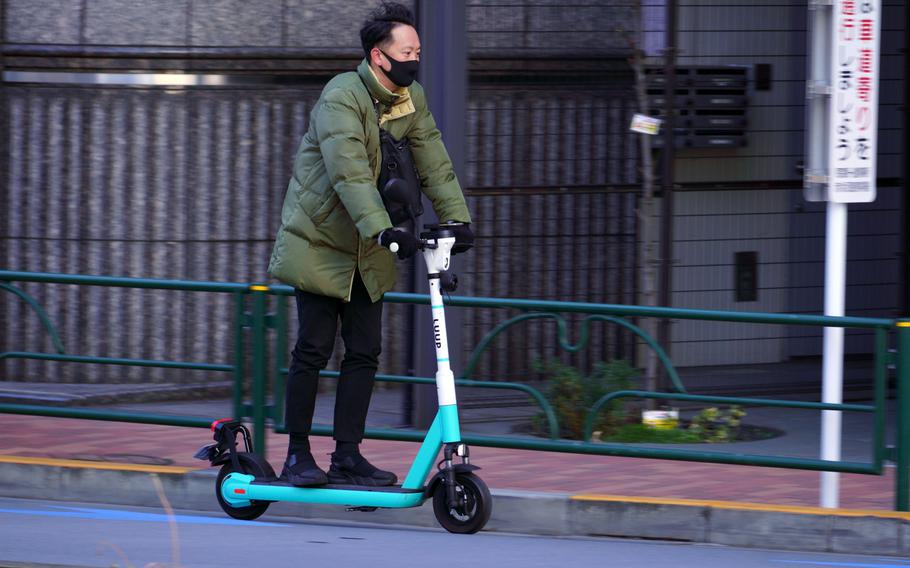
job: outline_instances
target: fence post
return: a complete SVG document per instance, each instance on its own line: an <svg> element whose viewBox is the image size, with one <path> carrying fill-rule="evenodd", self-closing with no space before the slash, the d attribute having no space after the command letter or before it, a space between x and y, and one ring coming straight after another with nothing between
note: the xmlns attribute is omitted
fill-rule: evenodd
<svg viewBox="0 0 910 568"><path fill-rule="evenodd" d="M262 457L266 457L266 430L265 423L266 419L265 396L268 359L266 355L266 342L267 326L266 322L267 294L269 287L264 285L251 285L250 289L253 301L252 312L252 361L253 371L252 394L253 441L254 451Z"/></svg>
<svg viewBox="0 0 910 568"><path fill-rule="evenodd" d="M875 329L874 382L875 411L874 420L874 438L873 459L877 469L882 470L886 452L885 434L886 430L887 412L886 408L888 368L889 364L888 339L888 331L885 327Z"/></svg>
<svg viewBox="0 0 910 568"><path fill-rule="evenodd" d="M245 413L243 397L245 368L244 345L244 335L246 326L245 299L245 294L236 291L233 295L234 303L234 359L232 404L233 410L233 418L242 419Z"/></svg>
<svg viewBox="0 0 910 568"><path fill-rule="evenodd" d="M896 323L898 339L897 392L897 418L895 510L900 511L910 511L910 321L900 321Z"/></svg>
<svg viewBox="0 0 910 568"><path fill-rule="evenodd" d="M272 398L271 417L275 428L279 425L284 426L285 392L286 383L281 369L287 364L288 351L287 346L287 306L283 296L275 296L275 312L274 325L276 329L274 352L272 356L271 375L271 388Z"/></svg>

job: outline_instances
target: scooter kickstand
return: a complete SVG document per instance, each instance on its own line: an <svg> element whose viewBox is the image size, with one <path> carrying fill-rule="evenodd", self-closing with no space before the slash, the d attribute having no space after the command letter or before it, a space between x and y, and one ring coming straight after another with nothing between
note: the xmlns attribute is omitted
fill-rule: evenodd
<svg viewBox="0 0 910 568"><path fill-rule="evenodd" d="M347 507L345 511L352 512L371 512L376 511L379 507L367 506L355 506L351 507Z"/></svg>

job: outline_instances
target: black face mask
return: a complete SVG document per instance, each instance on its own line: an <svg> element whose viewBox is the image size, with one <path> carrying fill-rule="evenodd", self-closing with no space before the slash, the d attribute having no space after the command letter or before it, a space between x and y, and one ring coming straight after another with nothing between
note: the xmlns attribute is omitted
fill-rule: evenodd
<svg viewBox="0 0 910 568"><path fill-rule="evenodd" d="M401 87L407 87L413 83L417 76L419 65L419 61L415 60L399 61L391 57L380 49L380 51L389 61L392 68L388 71L383 70L387 76L392 82Z"/></svg>

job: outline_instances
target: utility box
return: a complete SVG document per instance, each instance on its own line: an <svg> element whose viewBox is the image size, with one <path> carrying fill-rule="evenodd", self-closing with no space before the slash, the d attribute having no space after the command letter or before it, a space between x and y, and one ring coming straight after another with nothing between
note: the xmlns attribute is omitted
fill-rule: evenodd
<svg viewBox="0 0 910 568"><path fill-rule="evenodd" d="M748 67L738 66L708 67L677 67L674 99L675 123L675 142L677 148L721 148L742 147L747 145L746 129L748 124L747 117L749 80ZM651 115L666 120L667 114L666 76L662 67L651 67L646 69L646 83ZM662 137L657 136L653 141L656 148L664 144Z"/></svg>

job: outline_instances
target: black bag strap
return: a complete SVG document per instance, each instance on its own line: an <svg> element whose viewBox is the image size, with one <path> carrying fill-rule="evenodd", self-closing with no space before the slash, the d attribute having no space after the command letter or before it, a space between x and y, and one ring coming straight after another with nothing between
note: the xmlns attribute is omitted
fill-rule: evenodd
<svg viewBox="0 0 910 568"><path fill-rule="evenodd" d="M379 131L381 156L380 164L381 170L377 188L393 224L398 226L410 221L423 213L421 197L419 176L410 149L410 144L406 137L398 140L389 132L382 128L381 122L380 103L372 96L365 81L360 77L362 83L373 103L377 126ZM404 179L413 192L411 207L404 207L396 203L390 203L383 191L384 183L388 181L390 174L388 166L393 164L395 171L394 176Z"/></svg>

